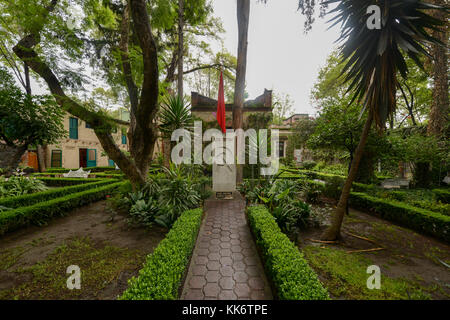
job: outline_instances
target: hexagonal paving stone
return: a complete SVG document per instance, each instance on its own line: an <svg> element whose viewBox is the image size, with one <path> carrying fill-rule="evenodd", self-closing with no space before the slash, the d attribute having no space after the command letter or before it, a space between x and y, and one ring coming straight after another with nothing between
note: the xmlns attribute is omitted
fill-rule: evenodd
<svg viewBox="0 0 450 320"><path fill-rule="evenodd" d="M249 286L253 289L259 290L263 290L265 285L265 284L262 278L260 277L253 277L248 280L248 282Z"/></svg>
<svg viewBox="0 0 450 320"><path fill-rule="evenodd" d="M214 252L210 253L207 257L209 260L210 261L219 261L219 260L221 256L220 254L216 252Z"/></svg>
<svg viewBox="0 0 450 320"><path fill-rule="evenodd" d="M221 289L217 283L208 283L204 286L203 291L205 296L208 297L217 297Z"/></svg>
<svg viewBox="0 0 450 320"><path fill-rule="evenodd" d="M223 277L219 280L219 284L222 289L233 289L235 284L235 282L232 277Z"/></svg>
<svg viewBox="0 0 450 320"><path fill-rule="evenodd" d="M184 298L187 300L202 300L204 299L204 295L202 289L191 289L185 294Z"/></svg>
<svg viewBox="0 0 450 320"><path fill-rule="evenodd" d="M207 270L205 265L196 265L192 268L192 272L194 276L204 276L206 274Z"/></svg>
<svg viewBox="0 0 450 320"><path fill-rule="evenodd" d="M221 275L220 275L219 271L211 270L213 271L207 271L205 278L206 278L207 282L216 282L220 279Z"/></svg>
<svg viewBox="0 0 450 320"><path fill-rule="evenodd" d="M202 276L194 276L190 278L189 285L191 289L199 289L203 288L203 287L206 283L206 279Z"/></svg>
<svg viewBox="0 0 450 320"><path fill-rule="evenodd" d="M220 272L222 276L232 276L233 272L234 272L232 267L230 266L224 266L220 268Z"/></svg>
<svg viewBox="0 0 450 320"><path fill-rule="evenodd" d="M233 263L233 259L230 257L221 257L220 260L221 265L224 266L231 266Z"/></svg>
<svg viewBox="0 0 450 320"><path fill-rule="evenodd" d="M245 270L246 266L242 261L234 261L232 266L235 271L241 271Z"/></svg>
<svg viewBox="0 0 450 320"><path fill-rule="evenodd" d="M233 274L233 278L236 282L240 283L245 282L248 280L248 275L244 272L242 271L238 271Z"/></svg>
<svg viewBox="0 0 450 320"><path fill-rule="evenodd" d="M219 262L217 261L209 261L206 266L207 266L208 270L219 270L221 266Z"/></svg>
<svg viewBox="0 0 450 320"><path fill-rule="evenodd" d="M245 283L237 283L235 286L234 291L238 297L239 298L249 298L250 296L250 290L249 286Z"/></svg>
<svg viewBox="0 0 450 320"><path fill-rule="evenodd" d="M237 299L237 295L232 291L234 290L222 290L218 296L219 300L233 300Z"/></svg>

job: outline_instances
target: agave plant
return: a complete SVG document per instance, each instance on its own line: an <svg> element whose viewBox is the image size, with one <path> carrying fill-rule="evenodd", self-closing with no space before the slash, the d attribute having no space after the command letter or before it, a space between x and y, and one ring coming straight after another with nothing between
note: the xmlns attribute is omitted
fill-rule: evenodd
<svg viewBox="0 0 450 320"><path fill-rule="evenodd" d="M165 98L161 106L161 110L159 115L161 123L159 127L163 135L164 153L165 166L168 166L171 153L171 147L170 138L173 131L177 129L188 128L192 123L192 117L190 111L190 105L188 101L184 98L177 95L171 95Z"/></svg>
<svg viewBox="0 0 450 320"><path fill-rule="evenodd" d="M362 105L362 113L367 113L367 120L356 151L347 180L343 188L338 205L334 213L332 224L322 235L322 240L334 240L339 237L341 227L352 183L354 181L372 123L375 122L378 129L383 130L387 119L392 116L396 108L396 90L400 85L398 77L398 72L404 79L409 74L404 55L408 55L421 67L419 56L423 54L431 58L426 49L425 44L439 44L438 40L432 37L429 32L433 30L437 31L444 23L427 14L425 10L437 9L442 10L449 10L444 8L417 0L329 0L326 5L337 4L336 8L330 11L336 15L331 21L342 24L342 28L340 40L343 44L340 49L342 58L346 65L343 70L344 80L350 83L349 90L353 95L353 101L358 100ZM381 28L372 30L367 27L367 22L371 16L367 12L367 8L375 4L381 8Z"/></svg>

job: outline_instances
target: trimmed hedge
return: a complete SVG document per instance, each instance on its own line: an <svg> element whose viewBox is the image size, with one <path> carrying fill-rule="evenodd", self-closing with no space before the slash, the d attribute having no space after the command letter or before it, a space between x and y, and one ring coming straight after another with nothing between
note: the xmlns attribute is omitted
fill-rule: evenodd
<svg viewBox="0 0 450 320"><path fill-rule="evenodd" d="M105 178L100 181L66 187L58 188L36 193L31 194L27 194L19 196L11 197L0 199L0 205L9 208L14 208L30 206L34 204L39 202L46 201L60 197L70 194L77 193L82 191L113 183L118 181L113 179L106 180Z"/></svg>
<svg viewBox="0 0 450 320"><path fill-rule="evenodd" d="M319 280L315 272L310 267L299 250L280 229L274 218L265 206L254 206L247 209L250 226L256 238L256 241L262 252L265 262L265 266L267 273L271 278L277 292L278 298L282 300L324 300L329 299L328 293Z"/></svg>
<svg viewBox="0 0 450 320"><path fill-rule="evenodd" d="M113 174L108 174L100 172L96 172L98 173L92 173L88 175L90 179L98 177L101 178L109 178L122 179L125 175L121 173ZM62 179L67 179L61 175L64 173L57 173L51 172L49 173L36 173L32 174L32 176L37 178L44 177L58 177ZM69 179L80 179L78 178L66 178Z"/></svg>
<svg viewBox="0 0 450 320"><path fill-rule="evenodd" d="M102 172L110 170L114 170L116 168L113 166L107 166L103 167L93 167L83 168L84 171L98 172ZM74 169L60 168L48 168L46 171L46 172L51 173L66 173L70 171L70 170L74 171L80 169L78 168Z"/></svg>
<svg viewBox="0 0 450 320"><path fill-rule="evenodd" d="M353 207L378 213L383 218L395 222L419 232L431 235L441 239L447 242L450 242L450 217L431 211L412 206L405 203L393 200L377 198L363 193L352 192L350 195L350 203Z"/></svg>
<svg viewBox="0 0 450 320"><path fill-rule="evenodd" d="M436 196L436 198L437 200L442 202L443 203L449 204L450 202L450 189L433 189L432 191Z"/></svg>
<svg viewBox="0 0 450 320"><path fill-rule="evenodd" d="M128 288L119 299L124 300L174 300L178 299L178 290L188 265L193 250L195 245L202 218L203 211L199 208L185 212L179 217L166 237L150 255L148 255L147 260L140 272L138 277L130 279Z"/></svg>
<svg viewBox="0 0 450 320"><path fill-rule="evenodd" d="M38 179L42 181L49 187L63 187L90 183L102 181L106 180L103 178L91 178L87 179L83 178L66 178L44 177L36 177L36 179Z"/></svg>
<svg viewBox="0 0 450 320"><path fill-rule="evenodd" d="M111 192L122 185L127 182L118 182L108 185L72 194L46 201L37 203L31 206L0 212L0 235L31 224L42 225L55 216L62 216L66 215L68 211L76 208L102 199Z"/></svg>

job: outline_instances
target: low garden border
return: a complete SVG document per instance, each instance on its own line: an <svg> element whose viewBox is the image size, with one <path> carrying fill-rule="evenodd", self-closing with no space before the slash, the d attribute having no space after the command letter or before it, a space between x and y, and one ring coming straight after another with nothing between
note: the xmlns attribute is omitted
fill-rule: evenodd
<svg viewBox="0 0 450 320"><path fill-rule="evenodd" d="M57 198L62 197L66 195L81 192L90 189L117 182L117 180L113 179L102 179L99 181L94 181L90 183L80 184L72 186L64 187L57 188L35 193L18 196L4 198L0 199L0 205L9 208L14 208L25 207L30 206L36 203L46 201Z"/></svg>
<svg viewBox="0 0 450 320"><path fill-rule="evenodd" d="M196 241L201 224L203 210L200 208L184 212L176 221L164 240L162 240L156 249L148 256L143 268L139 271L139 276L130 279L128 289L118 298L121 300L174 300L178 299L180 286L189 263Z"/></svg>
<svg viewBox="0 0 450 320"><path fill-rule="evenodd" d="M419 232L434 236L447 242L450 242L450 217L445 215L424 209L412 206L402 202L393 200L377 198L363 193L351 192L350 197L350 205L355 208L377 213L383 218L400 224L403 226L410 228Z"/></svg>
<svg viewBox="0 0 450 320"><path fill-rule="evenodd" d="M106 179L102 178L88 178L90 179L82 178L67 178L45 177L34 177L37 179L42 181L49 187L64 187L82 184L92 183L95 182L103 181Z"/></svg>
<svg viewBox="0 0 450 320"><path fill-rule="evenodd" d="M265 268L268 275L272 279L278 298L282 300L325 300L329 299L328 293L319 280L317 275L310 267L299 250L280 229L272 215L265 206L254 206L247 209L248 220L257 244L261 250L265 264Z"/></svg>
<svg viewBox="0 0 450 320"><path fill-rule="evenodd" d="M29 225L31 224L42 225L55 216L64 216L68 211L76 208L102 199L117 188L125 184L127 182L114 182L116 183L109 184L95 188L49 200L37 203L33 205L0 212L0 235Z"/></svg>

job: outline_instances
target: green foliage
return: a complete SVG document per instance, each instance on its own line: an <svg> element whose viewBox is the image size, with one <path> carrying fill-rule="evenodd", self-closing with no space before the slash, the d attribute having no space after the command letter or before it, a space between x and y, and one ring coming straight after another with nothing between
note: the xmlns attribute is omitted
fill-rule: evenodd
<svg viewBox="0 0 450 320"><path fill-rule="evenodd" d="M35 193L8 197L0 199L0 205L2 205L10 208L14 208L25 207L33 205L40 202L46 201L57 198L62 197L69 194L77 193L95 188L116 182L118 180L102 180L97 182L93 182L66 187L56 188Z"/></svg>
<svg viewBox="0 0 450 320"><path fill-rule="evenodd" d="M87 171L91 171L91 173L96 173L105 172L117 174L121 172L120 170L113 170L114 166L107 166L103 167L95 167L83 168L83 170ZM48 173L66 173L70 171L71 170L78 170L79 168L68 169L64 168L47 168L45 172Z"/></svg>
<svg viewBox="0 0 450 320"><path fill-rule="evenodd" d="M161 131L165 136L169 138L174 130L179 129L183 129L191 125L193 120L190 111L190 104L187 99L179 96L170 95L163 100L160 112L160 120L161 124L159 127Z"/></svg>
<svg viewBox="0 0 450 320"><path fill-rule="evenodd" d="M363 193L352 192L350 195L350 204L354 207L372 212L380 214L382 218L395 222L422 233L432 235L445 241L450 242L450 216L444 215L424 209L414 207L405 203L393 200L377 198Z"/></svg>
<svg viewBox="0 0 450 320"><path fill-rule="evenodd" d="M148 201L141 199L135 202L131 207L129 213L130 217L129 219L129 223L141 226L150 227L155 220L155 218L159 211L156 201L149 199Z"/></svg>
<svg viewBox="0 0 450 320"><path fill-rule="evenodd" d="M134 224L139 224L147 226L153 221L164 227L170 228L182 212L198 207L203 197L209 196L206 190L206 185L210 183L209 179L204 179L198 178L200 174L198 166L176 166L172 164L170 168L162 167L162 172L151 176L144 187L140 190L123 195L124 198L123 207L130 212L130 222Z"/></svg>
<svg viewBox="0 0 450 320"><path fill-rule="evenodd" d="M265 268L275 287L278 298L282 300L324 300L329 299L327 291L319 281L317 276L308 264L298 249L281 231L270 212L263 206L258 206L254 207L249 207L247 211L248 215L249 223L264 258Z"/></svg>
<svg viewBox="0 0 450 320"><path fill-rule="evenodd" d="M60 178L48 177L36 176L36 180L37 179L43 182L46 186L51 187L63 187L82 184L102 181L105 179L95 178L96 179L92 178L87 179L83 178Z"/></svg>
<svg viewBox="0 0 450 320"><path fill-rule="evenodd" d="M331 19L334 23L342 25L340 40L343 44L341 48L341 59L347 63L342 72L345 81L350 83L348 90L352 92L352 101L357 100L362 103L364 110L369 110L378 128L384 130L387 119L394 114L396 106L396 94L399 84L398 72L403 79L407 79L408 69L404 55L408 55L417 65L421 66L420 55L429 56L426 47L431 43L438 44L438 40L431 36L431 31L445 24L445 21L440 21L432 17L428 12L432 9L436 9L436 6L420 1L406 1L401 0L381 1L377 3L381 10L382 26L380 30L370 30L367 26L367 21L370 16L366 11L356 8L367 8L373 4L373 0L332 0L327 3L337 5L334 11L336 15Z"/></svg>
<svg viewBox="0 0 450 320"><path fill-rule="evenodd" d="M31 224L42 225L55 216L62 216L66 214L71 210L104 198L117 188L121 186L124 182L117 182L108 185L75 193L49 200L40 202L30 206L17 208L12 210L5 211L0 213L0 234L3 234Z"/></svg>
<svg viewBox="0 0 450 320"><path fill-rule="evenodd" d="M276 125L282 125L284 120L290 116L293 112L293 108L294 102L290 96L289 94L277 93L279 94L274 94L273 99L273 123Z"/></svg>
<svg viewBox="0 0 450 320"><path fill-rule="evenodd" d="M128 288L119 299L124 300L174 300L178 298L178 290L188 265L190 257L196 241L198 232L200 228L203 210L201 209L195 209L183 213L174 224L166 237L148 257L143 269L140 270L138 277L130 279Z"/></svg>
<svg viewBox="0 0 450 320"><path fill-rule="evenodd" d="M38 145L55 143L66 134L63 124L63 118L64 114L60 107L56 105L53 98L49 96L29 96L21 92L18 88L13 85L14 81L12 78L4 69L0 68L0 138L8 144L18 146L26 146L34 144Z"/></svg>
<svg viewBox="0 0 450 320"><path fill-rule="evenodd" d="M450 204L450 189L433 189L432 191L436 196L437 200L444 202L442 203Z"/></svg>
<svg viewBox="0 0 450 320"><path fill-rule="evenodd" d="M37 179L23 176L19 175L14 175L6 179L4 176L0 176L0 199L8 197L12 197L34 193L44 191L48 189L45 184L41 181Z"/></svg>

